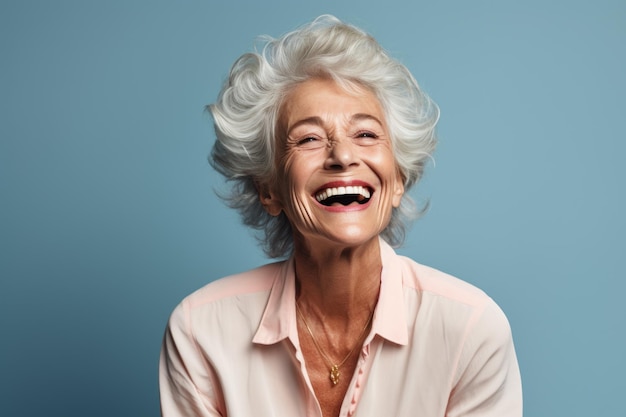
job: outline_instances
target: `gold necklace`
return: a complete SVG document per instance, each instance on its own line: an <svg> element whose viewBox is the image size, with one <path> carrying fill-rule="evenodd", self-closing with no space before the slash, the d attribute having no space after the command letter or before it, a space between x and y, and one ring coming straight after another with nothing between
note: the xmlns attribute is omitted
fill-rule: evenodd
<svg viewBox="0 0 626 417"><path fill-rule="evenodd" d="M298 301L296 304L296 310L307 330L316 348L327 364L330 368L330 372L329 377L334 387L339 381L340 372L339 369L356 350L359 346L362 339L373 318L374 308L372 311L354 347L353 348L342 361L337 364L333 364L333 362L326 354L318 343L314 336L312 331L299 307Z"/></svg>

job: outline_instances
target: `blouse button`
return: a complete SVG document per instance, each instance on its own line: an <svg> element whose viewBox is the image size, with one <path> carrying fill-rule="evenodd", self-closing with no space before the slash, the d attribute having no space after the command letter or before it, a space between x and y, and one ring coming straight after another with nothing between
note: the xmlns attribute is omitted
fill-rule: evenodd
<svg viewBox="0 0 626 417"><path fill-rule="evenodd" d="M369 349L366 345L366 347L364 347L361 353L362 358L364 359L368 357L369 353Z"/></svg>

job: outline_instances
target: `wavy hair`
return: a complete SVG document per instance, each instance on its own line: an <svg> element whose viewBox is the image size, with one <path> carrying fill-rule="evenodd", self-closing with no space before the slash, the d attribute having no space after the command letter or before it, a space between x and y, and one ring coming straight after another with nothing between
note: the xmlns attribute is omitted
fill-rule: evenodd
<svg viewBox="0 0 626 417"><path fill-rule="evenodd" d="M323 15L310 23L277 39L264 36L261 51L243 54L233 65L216 103L207 106L214 120L216 139L210 158L211 165L231 183L232 187L227 194L219 194L229 206L238 210L245 224L262 232L258 237L267 255L272 258L287 256L293 249L292 227L285 215L271 216L265 211L259 199L258 184L270 184L276 173L275 151L279 114L284 98L298 84L315 77L331 78L344 88L365 87L374 93L380 102L386 118L396 161L404 180L406 192L421 178L425 165L436 145L435 126L439 117L438 107L420 88L406 67L389 56L372 36L353 26L342 22L333 16ZM422 213L405 192L399 207L393 210L389 224L381 235L390 245L399 246L404 240L408 223Z"/></svg>

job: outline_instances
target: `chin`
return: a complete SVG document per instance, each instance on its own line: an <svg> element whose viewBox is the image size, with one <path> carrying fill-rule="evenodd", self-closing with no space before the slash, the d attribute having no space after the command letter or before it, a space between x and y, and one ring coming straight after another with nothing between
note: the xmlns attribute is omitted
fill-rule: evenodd
<svg viewBox="0 0 626 417"><path fill-rule="evenodd" d="M378 239L379 233L374 233L370 231L366 232L360 228L354 227L355 228L346 227L348 228L342 229L340 233L334 233L327 238L332 241L343 246L354 247L364 245L372 241Z"/></svg>

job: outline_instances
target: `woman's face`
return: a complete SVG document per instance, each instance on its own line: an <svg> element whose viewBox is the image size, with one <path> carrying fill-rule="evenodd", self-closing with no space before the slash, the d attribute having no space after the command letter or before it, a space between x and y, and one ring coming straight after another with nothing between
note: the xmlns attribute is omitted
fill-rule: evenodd
<svg viewBox="0 0 626 417"><path fill-rule="evenodd" d="M329 79L312 79L296 86L288 96L280 114L279 131L281 136L277 140L277 183L269 186L261 195L262 202L270 214L277 215L284 210L296 234L295 238L312 243L321 240L326 243L353 246L365 243L378 236L388 224L393 207L399 206L404 190L402 178L397 168L383 111L375 95L364 88L357 93L349 93Z"/></svg>

